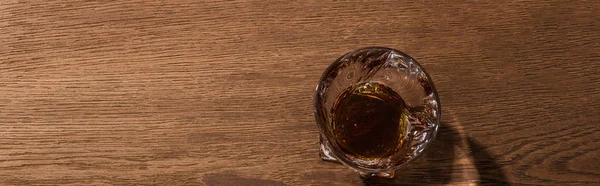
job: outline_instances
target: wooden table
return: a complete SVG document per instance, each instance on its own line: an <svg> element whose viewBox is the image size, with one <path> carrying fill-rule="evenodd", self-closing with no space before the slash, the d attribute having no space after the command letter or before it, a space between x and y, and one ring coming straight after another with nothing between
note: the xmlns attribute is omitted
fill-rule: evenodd
<svg viewBox="0 0 600 186"><path fill-rule="evenodd" d="M549 185L600 185L600 1L553 1L433 2L404 3L396 2L276 2L242 1L220 2L188 1L55 1L26 1L2 0L0 6L0 185L378 185L419 183L461 185L483 183ZM318 160L317 130L313 114L312 97L317 80L326 67L339 56L356 48L373 45L396 48L416 58L430 73L438 89L443 107L442 127L438 137L425 155L396 173L397 179L360 179L358 175L341 165Z"/></svg>

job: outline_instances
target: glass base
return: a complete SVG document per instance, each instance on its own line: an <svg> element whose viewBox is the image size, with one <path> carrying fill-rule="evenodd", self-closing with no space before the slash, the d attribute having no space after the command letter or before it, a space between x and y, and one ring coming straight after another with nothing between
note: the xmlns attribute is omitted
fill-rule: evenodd
<svg viewBox="0 0 600 186"><path fill-rule="evenodd" d="M330 148L327 143L326 144L324 138L321 134L319 137L320 147L319 155L322 160L325 161L341 164L337 157L333 154L331 149ZM393 178L395 175L395 170L393 169L375 172L371 172L350 168L360 174L360 176L364 178L373 177Z"/></svg>
<svg viewBox="0 0 600 186"><path fill-rule="evenodd" d="M329 147L325 142L322 135L319 136L320 148L319 155L322 160L331 162L340 163L341 163L333 154Z"/></svg>
<svg viewBox="0 0 600 186"><path fill-rule="evenodd" d="M374 173L367 173L356 170L363 178L375 177L390 178L394 178L395 174L395 170L390 170L382 171Z"/></svg>

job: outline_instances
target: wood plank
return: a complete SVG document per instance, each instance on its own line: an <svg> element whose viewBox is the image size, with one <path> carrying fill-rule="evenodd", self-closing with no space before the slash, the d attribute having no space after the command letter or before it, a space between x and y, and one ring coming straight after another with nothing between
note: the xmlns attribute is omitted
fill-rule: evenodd
<svg viewBox="0 0 600 186"><path fill-rule="evenodd" d="M212 2L183 0L165 1L7 1L0 1L0 163L0 185L376 185L421 183L459 185L494 183L503 184L562 185L575 184L592 185L600 183L600 102L600 33L598 1L505 1L483 2L332 2L242 1ZM396 48L416 58L431 75L438 89L443 107L443 130L427 153L397 173L394 180L377 179L361 180L356 174L341 165L319 161L317 154L317 128L314 122L312 96L317 80L328 65L339 56L356 48L375 45Z"/></svg>

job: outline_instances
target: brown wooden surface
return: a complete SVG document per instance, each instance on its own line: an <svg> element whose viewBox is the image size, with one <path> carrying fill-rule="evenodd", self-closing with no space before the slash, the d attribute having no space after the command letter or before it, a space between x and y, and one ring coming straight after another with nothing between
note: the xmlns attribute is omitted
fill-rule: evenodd
<svg viewBox="0 0 600 186"><path fill-rule="evenodd" d="M600 20L599 1L494 1L490 3L436 2L403 3L397 2L254 2L152 1L31 1L1 0L0 8L0 185L296 185L447 184L533 184L537 185L600 184ZM438 89L443 107L443 125L438 137L427 153L409 166L399 170L395 180L362 180L354 173L341 165L319 161L317 154L317 128L314 122L312 96L317 81L324 69L339 56L353 49L372 45L393 47L407 53L419 61L431 75Z"/></svg>

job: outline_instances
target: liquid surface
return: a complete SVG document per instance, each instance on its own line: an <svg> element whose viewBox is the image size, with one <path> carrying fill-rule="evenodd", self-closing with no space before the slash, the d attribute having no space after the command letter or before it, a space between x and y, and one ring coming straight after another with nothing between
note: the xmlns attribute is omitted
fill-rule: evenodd
<svg viewBox="0 0 600 186"><path fill-rule="evenodd" d="M343 152L358 158L370 160L390 157L396 152L401 149L403 140L407 132L406 109L406 105L400 96L390 88L382 84L374 82L369 82L352 86L341 93L333 107L333 124L331 127L334 141Z"/></svg>

